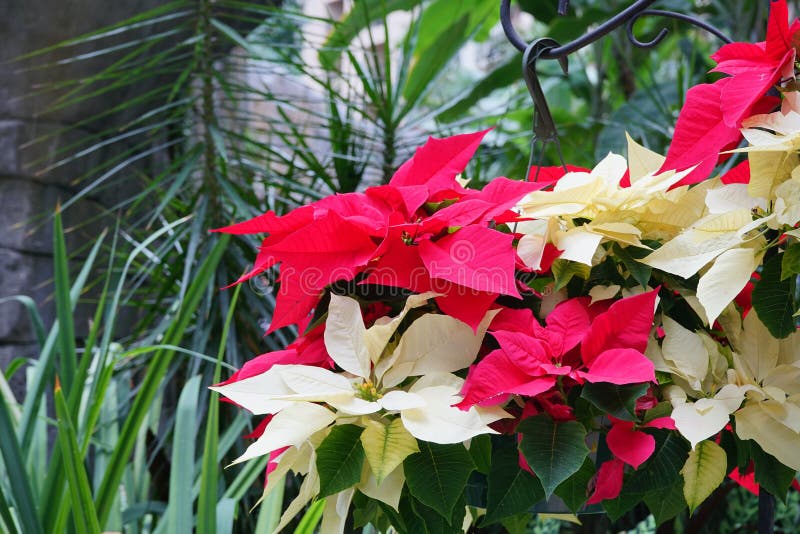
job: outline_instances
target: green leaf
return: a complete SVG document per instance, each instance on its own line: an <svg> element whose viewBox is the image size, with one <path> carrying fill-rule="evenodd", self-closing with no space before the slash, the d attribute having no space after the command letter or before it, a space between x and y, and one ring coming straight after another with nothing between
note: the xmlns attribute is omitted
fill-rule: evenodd
<svg viewBox="0 0 800 534"><path fill-rule="evenodd" d="M519 447L529 465L539 479L545 492L545 497L549 499L556 487L580 469L589 451L585 444L586 432L584 426L575 421L556 422L546 413L525 419L518 427L518 432L523 436Z"/></svg>
<svg viewBox="0 0 800 534"><path fill-rule="evenodd" d="M556 259L552 264L551 268L555 281L555 290L557 291L563 288L576 276L585 280L590 276L591 271L591 267L581 263L560 259Z"/></svg>
<svg viewBox="0 0 800 534"><path fill-rule="evenodd" d="M580 396L589 401L604 413L625 421L637 421L635 410L636 400L646 393L648 387L647 383L638 384L616 385L608 383L600 382L596 383L585 383Z"/></svg>
<svg viewBox="0 0 800 534"><path fill-rule="evenodd" d="M46 339L44 324L34 301L31 297L24 295L14 295L6 297L0 298L0 304L11 301L16 301L25 307L28 314L31 326L33 330L40 349L44 346ZM7 368L6 370L7 379L12 373Z"/></svg>
<svg viewBox="0 0 800 534"><path fill-rule="evenodd" d="M59 373L64 390L68 397L71 390L77 367L77 360L72 307L72 301L70 297L69 267L61 216L61 208L57 207L55 212L53 226L53 252L54 268L56 315L59 322L58 335L58 344L60 369Z"/></svg>
<svg viewBox="0 0 800 534"><path fill-rule="evenodd" d="M699 443L691 452L681 472L684 478L683 492L691 514L722 482L726 474L727 459L724 451L720 446L708 439Z"/></svg>
<svg viewBox="0 0 800 534"><path fill-rule="evenodd" d="M342 22L338 23L319 52L319 59L322 66L328 70L333 69L342 53L361 30L368 27L370 23L384 17L389 13L399 10L409 10L421 3L421 0L358 0Z"/></svg>
<svg viewBox="0 0 800 534"><path fill-rule="evenodd" d="M518 82L520 75L520 58L514 55L479 81L471 85L468 93L455 101L437 115L437 120L445 122L452 122L468 112L476 103L496 90Z"/></svg>
<svg viewBox="0 0 800 534"><path fill-rule="evenodd" d="M758 484L764 489L777 498L785 503L788 495L788 491L796 474L794 470L786 466L770 454L764 452L758 444L751 440L747 440L751 442L750 450L754 465L755 479Z"/></svg>
<svg viewBox="0 0 800 534"><path fill-rule="evenodd" d="M531 522L533 517L531 513L525 513L506 518L501 521L502 526L507 530L509 534L524 534L528 533L528 526Z"/></svg>
<svg viewBox="0 0 800 534"><path fill-rule="evenodd" d="M795 279L791 277L781 281L782 254L772 258L764 264L760 274L761 278L755 285L752 294L753 306L761 320L773 336L779 339L785 338L795 331L794 307L793 303Z"/></svg>
<svg viewBox="0 0 800 534"><path fill-rule="evenodd" d="M469 452L472 458L478 472L488 475L491 469L492 447L492 442L490 434L481 434L474 437L470 440Z"/></svg>
<svg viewBox="0 0 800 534"><path fill-rule="evenodd" d="M648 494L652 492L667 491L671 485L678 483L683 487L683 481L680 475L680 470L685 463L689 452L689 443L677 433L663 430L657 430L652 433L656 438L656 450L647 462L637 470L626 480L619 498L603 501L603 507L608 513L610 518L615 521L630 510Z"/></svg>
<svg viewBox="0 0 800 534"><path fill-rule="evenodd" d="M320 486L319 497L323 498L351 487L359 482L365 458L364 449L360 438L365 428L350 424L334 426L329 434L318 447L317 452L316 464L320 479Z"/></svg>
<svg viewBox="0 0 800 534"><path fill-rule="evenodd" d="M420 452L411 455L403 462L407 485L412 496L435 510L449 522L453 516L453 508L464 492L470 474L475 466L469 453L462 444L449 444L445 445L419 441Z"/></svg>
<svg viewBox="0 0 800 534"><path fill-rule="evenodd" d="M624 265L628 270L631 275L641 286L646 288L651 277L652 267L638 261L630 252L630 247L621 247L618 243L614 243L613 250L615 255ZM645 255L650 252L646 249L634 249Z"/></svg>
<svg viewBox="0 0 800 534"><path fill-rule="evenodd" d="M218 462L219 420L219 393L212 391L209 396L209 405L206 418L206 431L204 439L203 452L200 480L200 490L198 499L197 534L211 534L217 522L216 506L218 502L218 480L219 466ZM214 369L213 384L220 382L221 376L221 366L236 305L242 286L241 284L236 286L228 308L227 314L218 348L216 365ZM262 505L259 521L267 514ZM272 528L278 525L276 521Z"/></svg>
<svg viewBox="0 0 800 534"><path fill-rule="evenodd" d="M626 484L626 489L631 492L635 492L643 496L650 491L658 489L664 490L680 479L680 470L685 463L690 449L688 442L677 433L664 430L657 430L652 433L656 439L656 449L650 459L637 470L633 474Z"/></svg>
<svg viewBox="0 0 800 534"><path fill-rule="evenodd" d="M301 519L298 525L294 530L294 534L314 534L317 526L322 518L325 506L325 499L319 499L310 506Z"/></svg>
<svg viewBox="0 0 800 534"><path fill-rule="evenodd" d="M427 4L421 15L414 57L418 61L424 61L436 46L441 34L448 30L448 25L464 16L469 17L469 22L466 35L472 35L478 27L487 25L491 27L499 17L499 9L493 3L482 0L436 0ZM460 47L464 43L458 43Z"/></svg>
<svg viewBox="0 0 800 534"><path fill-rule="evenodd" d="M785 280L800 273L800 243L794 243L785 250L782 256L781 265L781 281Z"/></svg>
<svg viewBox="0 0 800 534"><path fill-rule="evenodd" d="M435 43L428 48L429 52L415 64L408 76L403 92L406 102L401 112L401 116L408 112L417 102L422 95L433 86L432 81L440 74L447 63L455 54L468 36L467 30L470 17L465 15L453 23L440 33Z"/></svg>
<svg viewBox="0 0 800 534"><path fill-rule="evenodd" d="M487 511L482 525L492 524L504 519L527 511L536 503L545 498L541 483L532 475L519 467L519 460L517 448L505 447L496 450L492 456L491 470L488 477L488 486Z"/></svg>
<svg viewBox="0 0 800 534"><path fill-rule="evenodd" d="M662 489L645 494L644 501L649 510L654 517L657 527L676 516L687 507L683 492L683 482L677 481L665 490Z"/></svg>
<svg viewBox="0 0 800 534"><path fill-rule="evenodd" d="M602 506L612 521L616 521L636 506L643 499L643 494L641 493L626 491L626 487L623 485L623 490L617 498L609 500L602 501Z"/></svg>
<svg viewBox="0 0 800 534"><path fill-rule="evenodd" d="M663 401L658 403L653 407L645 411L645 412L642 418L642 423L647 423L659 418L670 416L672 412L672 404L668 401Z"/></svg>
<svg viewBox="0 0 800 534"><path fill-rule="evenodd" d="M385 478L411 454L419 451L416 440L404 427L400 418L395 418L388 426L376 421L369 421L360 438L366 458L379 485Z"/></svg>
<svg viewBox="0 0 800 534"><path fill-rule="evenodd" d="M404 489L397 511L384 503L379 502L379 506L385 515L389 518L392 525L401 534L424 534L426 531L425 524L417 514L413 504L414 498Z"/></svg>
<svg viewBox="0 0 800 534"><path fill-rule="evenodd" d="M577 513L587 500L587 488L592 477L594 476L596 469L594 462L590 459L586 457L580 469L557 487L554 493L561 498L570 510Z"/></svg>
<svg viewBox="0 0 800 534"><path fill-rule="evenodd" d="M70 418L67 404L57 377L54 393L54 400L58 421L59 437L58 441L61 450L71 503L71 508L75 529L78 534L88 533L95 534L100 534L100 526L98 522L87 474L82 459L77 441L75 430Z"/></svg>
<svg viewBox="0 0 800 534"><path fill-rule="evenodd" d="M105 524L118 491L118 486L128 462L128 458L133 450L141 426L151 407L153 400L163 384L174 350L159 350L153 358L120 433L120 437L109 460L109 468L104 475L97 493L96 502L98 516L100 524ZM226 248L230 237L224 236L219 239L195 273L194 277L181 302L181 306L176 316L164 334L163 341L165 345L178 345L194 316L201 299L213 281L213 274Z"/></svg>
<svg viewBox="0 0 800 534"><path fill-rule="evenodd" d="M415 514L420 518L425 530L425 534L461 534L463 531L462 526L466 512L466 505L462 496L461 500L455 505L452 519L446 520L436 511L432 508L415 499L409 499Z"/></svg>
<svg viewBox="0 0 800 534"><path fill-rule="evenodd" d="M10 495L14 500L16 514L23 532L44 532L39 521L37 509L27 474L25 470L25 463L17 439L16 433L11 430L14 426L9 407L4 396L0 396L0 429L0 448L6 473L8 487L10 488Z"/></svg>
<svg viewBox="0 0 800 534"><path fill-rule="evenodd" d="M197 411L200 382L202 375L196 375L188 381L181 391L176 410L172 447L169 490L169 501L166 520L169 532L190 532L193 528L193 494L187 489L192 487L194 480L195 446L197 431Z"/></svg>

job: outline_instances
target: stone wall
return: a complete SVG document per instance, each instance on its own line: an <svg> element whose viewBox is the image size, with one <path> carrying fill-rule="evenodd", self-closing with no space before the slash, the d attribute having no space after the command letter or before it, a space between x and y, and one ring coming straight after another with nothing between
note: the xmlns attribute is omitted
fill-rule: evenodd
<svg viewBox="0 0 800 534"><path fill-rule="evenodd" d="M103 0L3 0L0 7L0 298L18 294L30 295L37 304L48 328L54 317L52 293L52 221L49 217L58 202L70 199L80 187L80 177L94 164L113 155L108 152L99 152L70 164L44 170L64 157L59 150L92 131L91 124L77 129L75 125L106 109L128 95L114 94L52 112L47 109L56 96L52 91L41 91L45 84L84 77L96 71L113 58L107 57L38 69L27 68L54 61L64 56L63 52L51 53L27 62L9 62L21 55L125 19L134 14L164 4L159 0L129 0L109 3ZM38 347L24 307L16 302L0 303L0 369L4 369L16 357L38 357ZM95 239L105 222L102 217L103 209L114 201L113 193L93 196L78 201L64 213L68 250L77 251ZM88 308L78 308L75 324L79 334L88 327ZM126 119L122 117L106 117L104 127ZM18 391L23 373L17 373L13 381ZM73 54L88 51L84 48L71 50Z"/></svg>

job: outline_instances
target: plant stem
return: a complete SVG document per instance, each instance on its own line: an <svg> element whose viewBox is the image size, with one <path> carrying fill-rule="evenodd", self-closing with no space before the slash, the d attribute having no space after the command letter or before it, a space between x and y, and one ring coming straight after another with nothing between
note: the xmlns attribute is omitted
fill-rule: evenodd
<svg viewBox="0 0 800 534"><path fill-rule="evenodd" d="M211 18L211 0L200 0L198 24L198 34L202 35L202 47L199 51L198 64L202 81L201 94L202 98L201 121L203 132L204 153L203 174L203 187L210 201L210 212L213 216L221 214L218 208L219 194L217 180L217 157L212 130L216 125L214 105L213 60L213 40Z"/></svg>
<svg viewBox="0 0 800 534"><path fill-rule="evenodd" d="M759 492L758 509L758 534L774 534L775 502L775 497L764 489L762 485Z"/></svg>

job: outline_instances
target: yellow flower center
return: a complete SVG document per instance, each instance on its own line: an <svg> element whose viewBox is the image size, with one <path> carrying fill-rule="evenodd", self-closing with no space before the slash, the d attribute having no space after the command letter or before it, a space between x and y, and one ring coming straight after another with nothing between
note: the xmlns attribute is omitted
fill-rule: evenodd
<svg viewBox="0 0 800 534"><path fill-rule="evenodd" d="M357 394L358 397L364 400L373 402L379 400L383 396L377 389L373 382L369 380L368 380L356 386Z"/></svg>

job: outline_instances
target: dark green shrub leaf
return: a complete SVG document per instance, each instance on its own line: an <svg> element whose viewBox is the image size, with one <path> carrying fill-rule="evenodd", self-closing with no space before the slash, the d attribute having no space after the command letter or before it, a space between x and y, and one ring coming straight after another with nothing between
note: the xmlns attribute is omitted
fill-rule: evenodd
<svg viewBox="0 0 800 534"><path fill-rule="evenodd" d="M456 503L464 492L468 478L475 466L469 453L462 444L444 445L419 441L420 452L413 454L406 458L403 464L407 485L412 496L437 512L449 522L453 516L453 510Z"/></svg>
<svg viewBox="0 0 800 534"><path fill-rule="evenodd" d="M680 481L676 481L666 490L660 490L648 493L644 498L644 502L654 517L657 526L658 526L678 515L681 511L687 507L683 494L683 485Z"/></svg>
<svg viewBox="0 0 800 534"><path fill-rule="evenodd" d="M677 480L681 480L680 471L684 465L688 456L690 448L688 442L676 433L665 431L658 431L653 433L656 438L656 450L647 462L632 474L623 491L627 490L632 493L637 493L641 496L655 490L665 490Z"/></svg>
<svg viewBox="0 0 800 534"><path fill-rule="evenodd" d="M349 424L334 426L329 434L317 449L317 455L316 464L320 479L320 490L319 497L322 498L337 493L354 485L359 482L365 457L360 438L364 428Z"/></svg>
<svg viewBox="0 0 800 534"><path fill-rule="evenodd" d="M795 331L794 306L793 298L795 281L794 276L781 281L782 254L774 257L765 263L761 272L761 278L755 285L752 295L753 306L761 320L773 336L779 339L785 338Z"/></svg>
<svg viewBox="0 0 800 534"><path fill-rule="evenodd" d="M754 463L755 479L758 484L764 489L785 503L787 498L788 490L795 476L795 471L783 464L773 456L763 451L757 443L751 441L751 455Z"/></svg>
<svg viewBox="0 0 800 534"><path fill-rule="evenodd" d="M462 499L455 505L452 520L447 521L439 514L435 510L415 499L410 500L414 512L424 526L426 534L461 534L464 519L466 512L466 505L462 495Z"/></svg>
<svg viewBox="0 0 800 534"><path fill-rule="evenodd" d="M603 412L622 420L631 421L636 421L635 408L636 400L647 392L648 387L646 383L638 384L616 385L602 382L592 383L587 382L582 389L581 396L593 404Z"/></svg>
<svg viewBox="0 0 800 534"><path fill-rule="evenodd" d="M501 522L502 526L507 530L509 534L525 534L529 532L527 528L532 519L532 514L528 513L524 513L503 519Z"/></svg>
<svg viewBox="0 0 800 534"><path fill-rule="evenodd" d="M795 243L787 248L782 256L781 267L781 281L796 275L800 273L800 243Z"/></svg>
<svg viewBox="0 0 800 534"><path fill-rule="evenodd" d="M652 267L638 261L632 256L627 247L624 248L615 243L613 249L614 253L622 262L636 282L643 287L647 287L652 273ZM642 251L646 251L646 249L638 249Z"/></svg>
<svg viewBox="0 0 800 534"><path fill-rule="evenodd" d="M538 477L544 490L547 499L551 496L556 487L580 469L589 451L585 444L586 432L583 425L575 421L563 422L555 422L546 414L541 414L524 420L518 427L518 431L522 436L520 449L531 468Z"/></svg>
<svg viewBox="0 0 800 534"><path fill-rule="evenodd" d="M552 262L551 270L554 276L555 282L555 290L557 291L563 288L576 276L585 280L589 278L591 268L587 265L580 263L561 259L557 259Z"/></svg>
<svg viewBox="0 0 800 534"><path fill-rule="evenodd" d="M594 462L587 458L584 461L580 469L566 480L559 485L555 490L555 494L560 497L571 511L576 512L582 507L588 498L587 489L590 481L596 472L596 468Z"/></svg>
<svg viewBox="0 0 800 534"><path fill-rule="evenodd" d="M490 524L526 511L537 502L545 498L541 483L529 473L519 467L519 460L517 448L506 447L496 450L492 457L491 469L488 479L488 487L487 510L483 524Z"/></svg>
<svg viewBox="0 0 800 534"><path fill-rule="evenodd" d="M488 475L491 469L492 447L491 436L488 434L482 434L472 438L470 442L469 452L478 471Z"/></svg>

